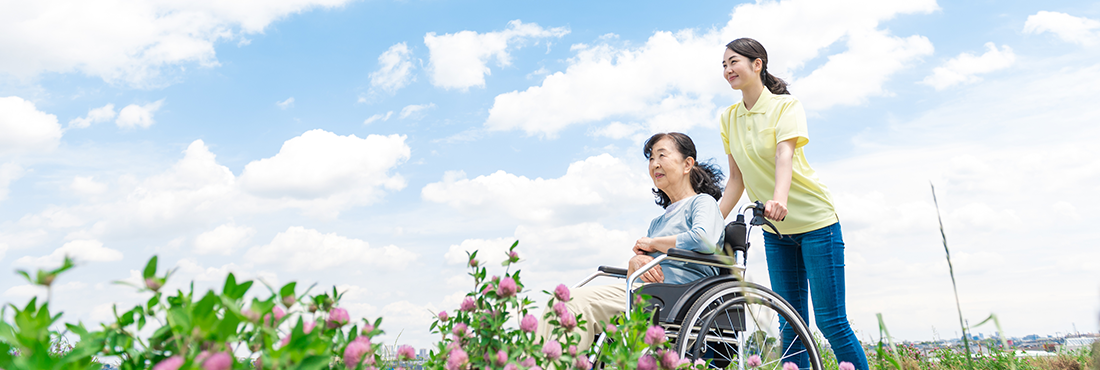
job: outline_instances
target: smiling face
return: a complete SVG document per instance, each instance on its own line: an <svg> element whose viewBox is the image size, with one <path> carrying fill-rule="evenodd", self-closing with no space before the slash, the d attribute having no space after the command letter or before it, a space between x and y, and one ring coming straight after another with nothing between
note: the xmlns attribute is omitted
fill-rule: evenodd
<svg viewBox="0 0 1100 370"><path fill-rule="evenodd" d="M723 68L723 76L734 90L740 90L753 84L757 84L762 85L759 73L763 63L760 59L751 60L744 56L735 52L727 47L724 53L722 62Z"/></svg>
<svg viewBox="0 0 1100 370"><path fill-rule="evenodd" d="M653 145L649 160L649 173L653 181L656 188L669 193L673 190L686 185L690 187L689 177L690 169L694 163L692 158L686 158L679 151L673 138L666 136Z"/></svg>

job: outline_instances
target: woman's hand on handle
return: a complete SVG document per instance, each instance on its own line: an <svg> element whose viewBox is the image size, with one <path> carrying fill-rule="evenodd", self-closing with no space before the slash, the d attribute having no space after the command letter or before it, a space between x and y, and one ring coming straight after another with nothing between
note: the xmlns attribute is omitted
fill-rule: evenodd
<svg viewBox="0 0 1100 370"><path fill-rule="evenodd" d="M628 265L628 276L631 275L638 270L654 259L653 257L646 255L636 255L629 260ZM642 282L653 283L658 283L663 282L664 279L663 272L660 265L656 265L641 276Z"/></svg>
<svg viewBox="0 0 1100 370"><path fill-rule="evenodd" d="M774 200L768 200L765 205L764 216L769 219L778 221L782 221L788 213L788 210L785 203Z"/></svg>

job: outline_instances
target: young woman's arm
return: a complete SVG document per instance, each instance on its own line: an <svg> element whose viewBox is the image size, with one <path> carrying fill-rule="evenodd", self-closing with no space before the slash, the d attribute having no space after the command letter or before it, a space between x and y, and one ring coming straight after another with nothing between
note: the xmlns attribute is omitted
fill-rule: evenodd
<svg viewBox="0 0 1100 370"><path fill-rule="evenodd" d="M775 174L775 186L772 199L767 202L765 206L765 217L774 220L780 220L784 219L788 212L787 207L788 196L792 179L793 165L793 154L796 144L797 138L793 138L788 140L777 143L775 161L776 165Z"/></svg>
<svg viewBox="0 0 1100 370"><path fill-rule="evenodd" d="M727 184L724 190L722 197L719 202L719 208L724 220L735 207L745 189L743 181L742 175L732 155L728 154L730 172ZM788 189L789 187L789 179L790 175L788 170Z"/></svg>

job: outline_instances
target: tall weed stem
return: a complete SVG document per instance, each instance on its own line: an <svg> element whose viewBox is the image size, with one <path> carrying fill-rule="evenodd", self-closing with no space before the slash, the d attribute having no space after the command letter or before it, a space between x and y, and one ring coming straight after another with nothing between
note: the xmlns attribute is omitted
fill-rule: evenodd
<svg viewBox="0 0 1100 370"><path fill-rule="evenodd" d="M961 310L961 306L959 302L956 280L953 271L953 266L951 262L949 249L938 205L938 201L936 197L934 184L930 183L933 199L937 214L937 218L939 222L939 226L950 274L959 318L960 325L962 332L962 340L967 360L968 367L973 370L973 363L970 350L967 330Z"/></svg>

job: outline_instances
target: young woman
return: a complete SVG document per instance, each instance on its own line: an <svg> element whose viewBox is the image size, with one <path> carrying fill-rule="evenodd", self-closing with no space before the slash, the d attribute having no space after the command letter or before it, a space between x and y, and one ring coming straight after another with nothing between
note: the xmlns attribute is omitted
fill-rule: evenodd
<svg viewBox="0 0 1100 370"><path fill-rule="evenodd" d="M839 361L851 362L858 369L868 369L865 354L846 317L844 275L844 246L839 222L827 187L821 183L805 158L803 147L809 141L804 109L797 99L789 95L785 82L767 72L768 56L763 46L754 39L742 38L729 42L723 56L724 77L733 89L742 91L742 101L731 106L721 115L721 135L730 166L730 176L719 204L723 217L728 216L746 189L750 200L766 201L765 216L773 221L782 236L764 230L766 255L772 288L797 308L801 316L808 319L807 291L812 297L816 324L831 345ZM808 367L808 360L803 356L795 361L802 368ZM784 343L789 343L794 330L784 330Z"/></svg>
<svg viewBox="0 0 1100 370"><path fill-rule="evenodd" d="M644 145L643 152L649 162L648 171L655 187L653 191L657 204L664 208L664 213L652 220L646 236L638 239L632 249L635 254L628 262L628 273L632 273L673 247L708 254L714 253L723 230L723 222L716 199L721 193L720 185L722 174L716 165L697 162L695 145L687 135L680 133L659 133L651 137ZM603 328L599 323L608 322L613 315L623 312L627 297L626 284L622 283L602 286L586 286L572 290L572 300L565 304L571 314L582 314L587 323L578 348L587 349ZM718 271L712 267L676 261L666 260L642 275L641 279L648 283L684 284L706 277L717 275ZM541 338L549 337L552 329L543 318L538 326L538 333Z"/></svg>

